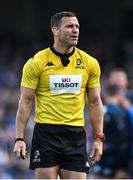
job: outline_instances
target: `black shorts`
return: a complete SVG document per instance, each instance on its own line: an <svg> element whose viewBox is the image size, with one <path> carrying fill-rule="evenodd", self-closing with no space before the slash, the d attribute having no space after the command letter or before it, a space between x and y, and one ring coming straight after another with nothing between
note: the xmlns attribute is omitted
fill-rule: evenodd
<svg viewBox="0 0 133 180"><path fill-rule="evenodd" d="M86 167L87 158L86 147L86 136L85 131L83 127L78 127L63 125L57 125L41 124L37 123L34 128L34 132L33 135L31 152L30 163L30 169L58 166L62 169L70 170L73 171L84 172L88 173L88 167Z"/></svg>

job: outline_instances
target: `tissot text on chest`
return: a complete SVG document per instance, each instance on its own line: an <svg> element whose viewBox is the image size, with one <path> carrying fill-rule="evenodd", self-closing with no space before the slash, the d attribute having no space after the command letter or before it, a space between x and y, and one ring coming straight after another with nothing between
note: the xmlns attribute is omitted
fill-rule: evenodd
<svg viewBox="0 0 133 180"><path fill-rule="evenodd" d="M71 94L75 93L74 94L80 93L81 88L82 84L82 75L50 75L50 93L65 94L63 93L67 94L66 93L68 94L73 93Z"/></svg>
<svg viewBox="0 0 133 180"><path fill-rule="evenodd" d="M79 83L54 83L55 87L77 87Z"/></svg>

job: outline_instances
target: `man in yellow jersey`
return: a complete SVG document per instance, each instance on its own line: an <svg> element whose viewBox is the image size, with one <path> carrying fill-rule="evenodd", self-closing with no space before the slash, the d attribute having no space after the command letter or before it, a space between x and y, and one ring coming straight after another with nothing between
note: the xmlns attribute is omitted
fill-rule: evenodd
<svg viewBox="0 0 133 180"><path fill-rule="evenodd" d="M24 66L23 71L21 85L21 90L19 103L16 118L16 137L14 151L18 158L25 158L26 152L26 145L24 139L24 133L31 111L34 98L35 98L35 125L33 135L30 162L30 168L35 170L35 178L51 179L55 179L58 177L65 179L85 179L89 167L86 149L86 136L84 128L84 116L83 112L84 108L86 93L88 96L89 114L92 125L94 129L95 137L91 153L92 161L91 163L94 164L99 161L102 154L103 142L103 108L100 96L100 68L97 60L90 56L85 52L75 47L77 45L79 33L79 23L74 13L72 12L58 12L51 19L51 28L54 38L53 46L47 48L39 52L32 58L28 60Z"/></svg>

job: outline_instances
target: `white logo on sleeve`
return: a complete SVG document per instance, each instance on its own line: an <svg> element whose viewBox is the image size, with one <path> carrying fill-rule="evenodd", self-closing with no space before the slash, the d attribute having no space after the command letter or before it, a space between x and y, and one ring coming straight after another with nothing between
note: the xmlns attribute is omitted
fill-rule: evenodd
<svg viewBox="0 0 133 180"><path fill-rule="evenodd" d="M49 76L50 82L50 93L61 94L72 94L70 93L75 94L79 94L81 90L82 82L82 75L51 75Z"/></svg>

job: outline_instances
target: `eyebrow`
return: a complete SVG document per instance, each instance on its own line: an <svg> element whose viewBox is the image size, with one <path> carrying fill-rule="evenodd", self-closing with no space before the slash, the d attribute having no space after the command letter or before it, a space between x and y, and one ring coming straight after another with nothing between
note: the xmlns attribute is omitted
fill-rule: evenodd
<svg viewBox="0 0 133 180"><path fill-rule="evenodd" d="M74 25L76 24L66 24L66 26L75 26L79 28L81 26L78 24Z"/></svg>

